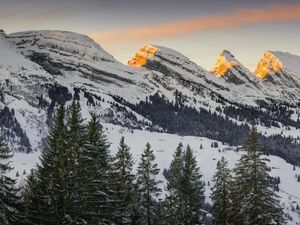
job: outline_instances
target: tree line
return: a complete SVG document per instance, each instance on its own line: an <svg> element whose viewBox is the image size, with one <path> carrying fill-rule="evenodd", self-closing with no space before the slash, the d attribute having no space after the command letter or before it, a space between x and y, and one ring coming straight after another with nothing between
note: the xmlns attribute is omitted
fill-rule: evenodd
<svg viewBox="0 0 300 225"><path fill-rule="evenodd" d="M232 114L229 106L224 108L223 113L228 116L224 117L218 114L223 110L212 112L210 109L201 108L197 108L190 106L184 104L188 97L178 91L175 91L175 102L171 102L162 94L157 93L136 104L129 103L121 97L117 96L113 96L114 100L129 107L134 111L142 115L146 118L153 122L152 129L155 125L161 127L165 132L183 135L201 136L217 140L230 145L235 146L243 145L246 141L251 128L248 124L251 123L256 125L263 124L270 127L273 122L269 119L270 115L275 115L279 116L282 123L288 125L287 121L283 121L284 115L289 115L289 113L276 114L276 107L268 113L261 114L258 109L252 109L240 105L236 105L238 109ZM295 165L300 165L299 145L296 138L289 136L284 136L280 134L275 134L267 136L264 134L258 133L259 141L267 154L272 154L280 157L284 159L288 162ZM227 100L219 96L217 102L225 104ZM243 122L239 124L229 118L235 118ZM260 108L263 108L264 104L260 102ZM270 122L268 125L266 121Z"/></svg>
<svg viewBox="0 0 300 225"><path fill-rule="evenodd" d="M161 181L158 176L160 171L150 144L147 143L138 163L136 173L133 169L134 163L130 148L122 137L119 144L117 153L114 157L110 152L110 146L100 123L96 115L92 114L88 123L84 124L80 112L80 105L74 101L67 111L63 105L58 109L47 139L47 143L41 154L40 161L36 168L31 170L24 186L20 187L8 176L8 172L12 169L8 160L13 156L11 150L5 145L4 140L0 138L0 224L7 225L109 225L121 224L140 225L196 225L201 224L234 225L246 224L253 225L262 224L279 225L284 223L283 210L280 206L278 198L273 189L272 179L269 174L270 168L257 142L257 131L253 127L250 136L244 147L245 153L240 159L232 172L228 167L227 161L223 158L218 164L211 196L213 204L212 211L212 221L207 220L208 211L204 207L205 200L204 191L205 186L202 180L202 174L192 150L188 145L185 149L181 143L177 146L166 178L167 184L163 193Z"/></svg>

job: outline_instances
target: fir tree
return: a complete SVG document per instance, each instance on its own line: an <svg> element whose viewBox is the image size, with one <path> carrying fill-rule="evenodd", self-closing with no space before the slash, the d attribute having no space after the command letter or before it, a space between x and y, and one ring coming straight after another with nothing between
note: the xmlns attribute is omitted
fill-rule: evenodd
<svg viewBox="0 0 300 225"><path fill-rule="evenodd" d="M228 217L229 213L230 205L230 185L232 184L232 180L231 171L228 167L228 162L224 159L226 158L222 157L217 166L217 171L213 178L214 185L212 189L212 193L211 197L213 204L212 212L214 219L216 225L228 225L229 223Z"/></svg>
<svg viewBox="0 0 300 225"><path fill-rule="evenodd" d="M67 180L68 176L66 168L67 167L68 157L67 129L64 122L65 116L65 110L63 106L61 106L58 111L52 127L49 132L47 144L42 152L40 163L37 167L36 175L32 176L28 181L28 188L25 192L32 193L27 195L27 203L33 202L37 203L27 208L27 213L33 216L28 218L30 224L50 225L67 224L70 222L70 207L71 203L70 198L71 195L67 188Z"/></svg>
<svg viewBox="0 0 300 225"><path fill-rule="evenodd" d="M138 212L137 207L138 207L137 202L137 198L135 184L135 176L132 171L133 169L133 159L129 146L125 142L124 137L122 137L119 145L115 160L115 166L117 178L117 187L118 199L121 201L119 205L120 212L122 212L121 216L122 224L134 224L138 217L137 212Z"/></svg>
<svg viewBox="0 0 300 225"><path fill-rule="evenodd" d="M29 225L36 225L43 224L43 220L41 212L41 209L39 208L40 204L40 201L43 195L40 188L38 179L37 178L36 172L32 169L26 180L26 183L24 189L23 198L25 210L25 219L24 224Z"/></svg>
<svg viewBox="0 0 300 225"><path fill-rule="evenodd" d="M81 203L82 191L83 183L81 175L82 168L79 162L83 153L83 147L86 140L85 135L85 127L83 126L83 122L80 111L80 107L79 103L74 100L72 103L70 111L69 120L67 126L67 163L66 167L67 179L67 186L66 188L69 194L69 199L70 205L68 213L68 217L69 221L73 223L76 221L77 224L83 224L86 222L81 219L82 208Z"/></svg>
<svg viewBox="0 0 300 225"><path fill-rule="evenodd" d="M279 225L284 223L282 207L280 207L277 195L274 193L273 188L272 179L269 174L271 169L268 164L269 160L263 157L263 154L257 140L257 131L255 127L252 127L251 134L244 147L245 153L240 159L234 171L235 175L234 182L232 188L231 200L232 202L232 211L230 217L231 224L236 225L244 224L247 225L256 225L258 224Z"/></svg>
<svg viewBox="0 0 300 225"><path fill-rule="evenodd" d="M112 166L112 159L109 153L109 145L103 132L102 127L96 115L93 113L87 127L87 133L86 142L84 145L84 150L80 159L79 163L81 170L82 187L81 202L84 217L87 224L114 224L116 219L116 209L118 205L115 194L115 173Z"/></svg>
<svg viewBox="0 0 300 225"><path fill-rule="evenodd" d="M183 198L182 194L183 186L182 188L183 182L182 183L183 155L183 146L181 142L176 149L176 150L173 156L173 159L170 166L170 178L168 179L167 190L168 194L166 197L166 203L167 201L166 210L166 217L168 224L172 224L174 225L178 224L182 224L183 218Z"/></svg>
<svg viewBox="0 0 300 225"><path fill-rule="evenodd" d="M204 200L204 186L201 180L202 175L201 174L195 158L189 145L184 153L182 149L183 147L181 142L176 149L173 159L170 166L170 176L168 180L167 189L168 193L166 197L166 216L167 224L173 225L177 225L202 224L204 217L202 207Z"/></svg>
<svg viewBox="0 0 300 225"><path fill-rule="evenodd" d="M204 215L201 209L204 201L204 186L201 180L202 175L201 175L199 167L197 166L197 162L190 147L188 145L184 155L184 163L182 171L182 191L181 189L183 201L182 207L183 209L183 224L188 225L193 225L202 224L203 218L204 220Z"/></svg>
<svg viewBox="0 0 300 225"><path fill-rule="evenodd" d="M19 190L16 186L16 180L10 178L7 174L9 172L13 169L10 165L9 159L14 155L5 143L3 138L0 136L0 225L9 225L20 224L21 216L20 211L22 210L21 199L19 195Z"/></svg>
<svg viewBox="0 0 300 225"><path fill-rule="evenodd" d="M140 201L141 213L140 218L141 216L141 224L151 225L155 225L154 222L156 219L155 207L157 203L156 199L160 194L161 189L157 186L162 182L157 179L157 175L159 174L159 170L158 166L155 162L155 156L152 149L149 143L147 143L144 151L141 157L141 161L138 166L137 179L140 196Z"/></svg>

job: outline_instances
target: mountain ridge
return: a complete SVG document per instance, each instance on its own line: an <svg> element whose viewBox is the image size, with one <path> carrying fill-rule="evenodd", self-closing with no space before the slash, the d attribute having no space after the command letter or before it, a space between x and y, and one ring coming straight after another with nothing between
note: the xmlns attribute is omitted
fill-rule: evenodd
<svg viewBox="0 0 300 225"><path fill-rule="evenodd" d="M297 114L299 110L298 100L294 97L300 91L296 88L285 90L268 82L246 82L238 84L222 78L218 78L177 51L161 46L146 47L146 53L142 51L136 58L142 62L141 66L130 66L124 65L116 60L100 46L91 39L81 35L68 32L56 31L28 31L5 35L5 42L9 43L11 54L17 55L23 63L16 65L6 65L4 60L0 62L0 70L5 88L0 103L0 107L9 109L10 118L18 122L20 127L28 137L32 149L39 149L43 142L45 135L59 104L69 105L73 99L79 102L84 113L84 118L88 118L90 112L95 110L103 122L116 124L133 129L144 129L188 135L204 136L237 145L241 144L249 131L249 126L254 123L258 126L262 140L266 145L270 145L272 138L279 143L288 143L288 137L291 133L293 139L288 146L290 152L286 159L300 164L300 154L296 153L297 142L296 138L299 134L300 124ZM241 64L237 64L227 75L236 76L244 80L250 75L247 69ZM271 153L283 156L284 152L279 145L271 147ZM15 57L11 56L5 59L12 63ZM12 130L11 125L7 125L6 130ZM8 78L9 86L4 80Z"/></svg>

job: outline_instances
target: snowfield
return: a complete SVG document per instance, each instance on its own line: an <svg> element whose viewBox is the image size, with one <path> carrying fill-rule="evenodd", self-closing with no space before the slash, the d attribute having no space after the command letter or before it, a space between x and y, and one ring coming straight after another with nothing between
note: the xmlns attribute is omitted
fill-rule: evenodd
<svg viewBox="0 0 300 225"><path fill-rule="evenodd" d="M223 156L228 160L230 168L234 167L242 152L236 152L235 148L218 142L218 148L211 147L212 140L203 137L187 136L181 136L163 133L150 132L139 130L132 130L109 124L104 124L104 129L111 144L111 152L115 155L121 137L125 136L125 142L130 146L135 162L135 167L137 166L140 156L144 149L146 143L149 142L154 150L156 157L156 161L161 169L160 174L160 179L164 181L161 187L163 190L166 181L163 175L163 170L169 168L173 153L180 142L186 147L189 144L193 150L198 162L200 168L203 175L202 180L206 183L205 188L206 202L211 203L210 194L213 183L211 180L216 170L217 163ZM281 158L274 156L267 157L271 160L270 165L272 168L271 175L275 177L280 177L281 182L279 185L280 190L278 194L281 198L281 204L285 209L285 213L289 214L293 219L293 221L288 220L287 224L291 225L300 224L300 213L295 210L297 204L300 205L300 184L295 176L300 174L300 168L296 167L294 172L293 166ZM16 177L16 172L20 173L18 179L22 184L27 176L22 174L24 170L28 175L30 171L39 161L40 152L37 151L31 154L16 153L11 161L15 169L11 173L11 177ZM164 189L161 198L165 196ZM199 149L201 144L204 149Z"/></svg>

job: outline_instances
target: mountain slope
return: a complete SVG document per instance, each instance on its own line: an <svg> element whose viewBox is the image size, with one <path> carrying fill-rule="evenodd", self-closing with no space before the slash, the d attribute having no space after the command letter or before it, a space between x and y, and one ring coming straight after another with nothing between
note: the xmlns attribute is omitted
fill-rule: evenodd
<svg viewBox="0 0 300 225"><path fill-rule="evenodd" d="M129 63L129 66L121 64L91 39L81 34L62 31L26 31L2 36L5 43L1 48L7 49L11 52L7 60L11 61L15 58L20 58L21 62L16 65L3 64L2 69L8 71L7 75L15 87L11 91L8 87L5 94L14 101L3 101L0 105L12 114L16 112L16 121L28 137L32 149L39 149L43 142L45 135L59 104L69 105L73 99L78 101L85 115L92 111L96 111L104 122L116 124L133 129L142 129L173 133L184 135L198 135L220 140L228 144L237 145L242 144L249 131L249 124L256 124L262 133L261 138L264 144L269 147L271 153L284 157L292 163L300 163L300 155L297 151L297 140L289 139L288 135L296 138L299 134L300 123L297 117L298 107L297 102L282 97L281 93L277 94L274 90L267 92L268 86L256 78L229 53L224 51L221 63L235 61L235 66L229 69L224 77L218 78L193 62L177 51L161 46L148 45L140 49ZM228 78L237 76L242 83L231 82ZM19 76L19 65L24 72L23 76ZM280 143L285 143L286 148L282 149Z"/></svg>
<svg viewBox="0 0 300 225"><path fill-rule="evenodd" d="M0 47L1 51L0 58L1 93L1 106L2 118L1 127L6 136L17 137L15 138L8 138L10 144L19 147L19 144L23 145L27 148L31 148L31 146L37 146L40 141L40 138L35 138L41 134L46 134L44 129L40 125L45 123L45 117L39 113L40 96L48 95L46 89L49 84L54 82L53 77L37 64L25 58L15 50L7 40L5 34L0 35L0 36Z"/></svg>

